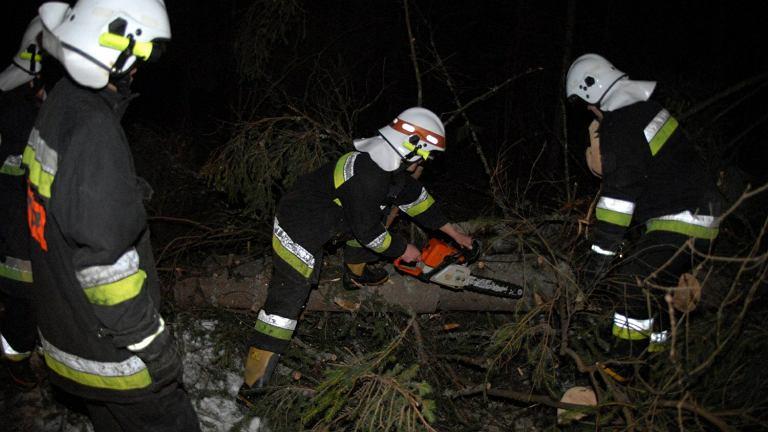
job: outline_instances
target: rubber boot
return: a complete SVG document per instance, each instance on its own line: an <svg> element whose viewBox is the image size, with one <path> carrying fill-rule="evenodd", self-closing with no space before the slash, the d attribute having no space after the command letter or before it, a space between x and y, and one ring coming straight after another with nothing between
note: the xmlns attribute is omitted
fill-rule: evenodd
<svg viewBox="0 0 768 432"><path fill-rule="evenodd" d="M377 286L386 283L389 279L389 274L383 267L373 267L365 263L360 263L356 264L344 264L344 272L342 280L344 288L348 290L355 290L367 286Z"/></svg>
<svg viewBox="0 0 768 432"><path fill-rule="evenodd" d="M253 407L263 393L271 378L277 365L280 355L276 353L264 350L254 347L250 347L247 357L245 367L244 382L239 391L237 398L238 402L249 408Z"/></svg>
<svg viewBox="0 0 768 432"><path fill-rule="evenodd" d="M649 338L635 339L626 339L619 337L613 330L607 339L611 342L608 350L598 355L599 359L597 365L605 374L616 382L622 384L627 384L633 380L636 373L641 373L643 368L649 342Z"/></svg>

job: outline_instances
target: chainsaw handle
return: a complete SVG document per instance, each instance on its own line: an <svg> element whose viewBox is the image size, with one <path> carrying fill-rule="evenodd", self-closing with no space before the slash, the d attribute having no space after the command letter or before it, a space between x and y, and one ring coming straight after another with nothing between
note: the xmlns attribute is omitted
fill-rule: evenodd
<svg viewBox="0 0 768 432"><path fill-rule="evenodd" d="M410 262L412 263L405 262L400 258L396 258L393 264L400 271L407 274L418 277L422 274L422 269L417 265L419 261Z"/></svg>
<svg viewBox="0 0 768 432"><path fill-rule="evenodd" d="M472 242L472 249L467 249L462 247L458 250L460 254L464 259L467 264L475 262L480 256L482 252L483 246L482 242L478 239L474 238Z"/></svg>

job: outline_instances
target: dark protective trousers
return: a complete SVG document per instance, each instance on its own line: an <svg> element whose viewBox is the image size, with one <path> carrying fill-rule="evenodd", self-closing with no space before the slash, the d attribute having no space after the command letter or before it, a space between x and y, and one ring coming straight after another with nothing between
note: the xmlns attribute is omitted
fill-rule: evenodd
<svg viewBox="0 0 768 432"><path fill-rule="evenodd" d="M141 402L128 404L111 403L99 401L86 400L85 404L95 432L196 432L200 431L199 421L185 391L174 383L169 389L156 396L149 397Z"/></svg>
<svg viewBox="0 0 768 432"><path fill-rule="evenodd" d="M267 298L262 308L267 314L279 316L290 319L298 320L299 316L304 308L312 288L318 282L323 260L323 245L330 240L330 236L304 229L291 229L286 223L285 228L293 240L313 255L316 264L312 273L309 277L305 277L277 254L273 257L273 273L269 284ZM248 345L264 350L280 354L284 353L291 341L273 337L257 331ZM370 262L378 259L378 255L364 247L357 247L346 245L344 251L344 261L351 264L356 263Z"/></svg>
<svg viewBox="0 0 768 432"><path fill-rule="evenodd" d="M668 330L669 316L668 307L664 298L667 291L658 287L676 287L680 276L691 270L698 262L685 244L691 238L678 233L662 231L653 231L643 235L624 257L618 266L608 278L609 289L613 297L615 311L627 317L641 320L654 318L654 331ZM703 239L694 239L694 244L697 251L708 252L711 241ZM646 284L641 283L651 275L655 275Z"/></svg>
<svg viewBox="0 0 768 432"><path fill-rule="evenodd" d="M31 351L36 347L37 335L36 324L30 298L20 294L24 292L29 292L32 288L31 284L11 280L0 277L0 301L4 306L4 311L0 316L0 332L14 350L21 353Z"/></svg>

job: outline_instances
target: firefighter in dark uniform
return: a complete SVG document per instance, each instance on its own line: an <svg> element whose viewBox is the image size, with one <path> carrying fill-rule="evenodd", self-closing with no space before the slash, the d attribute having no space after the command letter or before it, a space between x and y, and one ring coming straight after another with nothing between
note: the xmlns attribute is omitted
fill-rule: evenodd
<svg viewBox="0 0 768 432"><path fill-rule="evenodd" d="M392 259L400 257L407 262L417 261L421 251L402 237L387 230L384 220L391 206L395 206L427 229L442 231L464 247L471 248L472 238L458 231L438 209L433 198L408 172L430 156L431 151L445 151L445 128L438 117L426 109L417 107L406 110L389 124L380 129L378 136L354 141L353 151L299 179L294 188L281 199L274 222L272 243L274 252L274 268L266 302L258 315L255 335L251 343L245 366L245 379L239 397L247 403L254 400L271 377L279 357L287 348L313 284L317 282L322 261L322 246L340 235L350 237L345 253L346 277L358 285L379 283L387 274L366 274L368 261L381 257Z"/></svg>
<svg viewBox="0 0 768 432"><path fill-rule="evenodd" d="M0 251L0 295L5 308L0 323L0 355L14 382L24 388L34 387L36 379L28 360L36 345L36 327L31 304L33 279L29 254L29 231L27 227L26 196L26 183L21 162L23 151L45 93L40 77L41 69L41 49L38 37L43 29L38 16L28 25L20 48L11 65L0 74L0 161Z"/></svg>
<svg viewBox="0 0 768 432"><path fill-rule="evenodd" d="M587 150L587 162L593 173L602 179L602 190L596 206L596 225L593 230L591 251L587 266L589 275L600 276L610 269L609 288L617 296L611 328L616 354L637 356L643 352L663 351L669 339L668 308L664 299L665 290L659 287L676 286L680 275L692 269L694 258L686 243L692 241L697 250L706 252L718 232L718 197L714 181L708 175L702 160L686 137L674 116L651 98L656 82L631 80L600 55L586 54L573 61L566 78L567 96L583 100L596 118L590 127L591 146ZM622 249L627 230L638 224L644 225L640 239ZM629 378L615 369L607 371L620 381Z"/></svg>
<svg viewBox="0 0 768 432"><path fill-rule="evenodd" d="M170 28L164 4L159 0L81 0L73 6L58 2L44 3L39 10L44 27L43 48L61 62L68 75L58 82L41 108L22 158L28 174L28 219L31 236L31 255L35 281L35 298L40 340L52 385L83 399L96 431L199 431L198 420L185 391L180 386L181 362L170 331L158 311L160 306L159 285L152 254L140 182L135 173L132 156L120 119L131 98L130 86L138 59L156 58L162 41L170 39Z"/></svg>

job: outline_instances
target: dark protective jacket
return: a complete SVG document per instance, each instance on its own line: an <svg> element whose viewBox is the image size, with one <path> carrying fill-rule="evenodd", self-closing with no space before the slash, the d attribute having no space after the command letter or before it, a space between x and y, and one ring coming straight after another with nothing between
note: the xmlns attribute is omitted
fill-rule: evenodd
<svg viewBox="0 0 768 432"><path fill-rule="evenodd" d="M603 172L602 191L596 209L597 224L595 228L592 250L603 255L613 255L630 225L644 223L647 231L671 231L697 238L713 239L717 234L717 195L714 183L708 174L698 154L681 130L676 119L665 109L653 100L636 103L611 112L605 112L599 130L601 159Z"/></svg>
<svg viewBox="0 0 768 432"><path fill-rule="evenodd" d="M26 181L21 163L22 155L39 108L39 102L33 95L28 86L22 86L0 95L0 284L9 294L24 297L31 295L29 283L33 281L29 259L29 231L27 227L26 196Z"/></svg>
<svg viewBox="0 0 768 432"><path fill-rule="evenodd" d="M314 256L318 256L323 244L334 238L352 238L361 245L385 257L394 258L401 256L405 251L408 242L401 236L391 233L384 227L384 215L389 212L391 205L395 205L427 229L438 229L448 221L437 207L434 199L418 181L402 170L391 172L383 171L366 153L353 151L344 155L334 162L329 163L298 180L294 188L281 199L276 218L273 245L279 256L290 264L305 277L309 277L314 268L314 262L308 257L302 260L302 253L295 253L297 244Z"/></svg>
<svg viewBox="0 0 768 432"><path fill-rule="evenodd" d="M159 327L159 290L140 187L135 173L132 156L120 120L130 98L106 89L95 91L79 87L68 78L63 78L55 87L42 107L23 156L29 179L28 206L33 270L35 274L35 303L46 364L52 372L51 380L69 392L86 397L124 402L140 397L158 389L176 377L152 376L142 360L125 348L154 333Z"/></svg>

